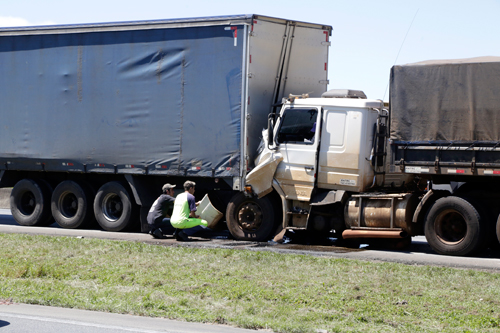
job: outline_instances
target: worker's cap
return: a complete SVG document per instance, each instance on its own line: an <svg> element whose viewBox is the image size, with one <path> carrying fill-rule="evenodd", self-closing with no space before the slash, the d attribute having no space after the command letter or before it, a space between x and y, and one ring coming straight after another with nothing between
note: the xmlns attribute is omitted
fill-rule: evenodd
<svg viewBox="0 0 500 333"><path fill-rule="evenodd" d="M166 184L164 184L162 188L162 191L165 191L170 189L175 188L176 185L172 185L168 183Z"/></svg>

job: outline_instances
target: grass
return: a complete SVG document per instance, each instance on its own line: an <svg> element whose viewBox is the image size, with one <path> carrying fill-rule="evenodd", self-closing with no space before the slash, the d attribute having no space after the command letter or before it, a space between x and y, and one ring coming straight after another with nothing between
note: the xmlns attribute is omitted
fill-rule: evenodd
<svg viewBox="0 0 500 333"><path fill-rule="evenodd" d="M500 332L500 274L480 271L386 263L373 263L360 261L224 249L195 249L179 247L166 247L133 242L8 234L0 234L0 301L10 299L15 302L67 307L202 322L219 323L254 329L268 329L278 332L315 332L320 329L332 332Z"/></svg>

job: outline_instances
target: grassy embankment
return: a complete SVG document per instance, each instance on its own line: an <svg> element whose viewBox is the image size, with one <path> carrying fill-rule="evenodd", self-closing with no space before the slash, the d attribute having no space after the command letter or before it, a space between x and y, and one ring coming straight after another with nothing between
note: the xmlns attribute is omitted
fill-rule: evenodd
<svg viewBox="0 0 500 333"><path fill-rule="evenodd" d="M203 322L222 323L247 328L268 328L278 332L315 332L319 329L331 332L500 332L500 274L468 270L384 263L372 263L359 261L223 249L196 249L158 246L131 242L73 238L0 234L0 299L16 302L78 308Z"/></svg>

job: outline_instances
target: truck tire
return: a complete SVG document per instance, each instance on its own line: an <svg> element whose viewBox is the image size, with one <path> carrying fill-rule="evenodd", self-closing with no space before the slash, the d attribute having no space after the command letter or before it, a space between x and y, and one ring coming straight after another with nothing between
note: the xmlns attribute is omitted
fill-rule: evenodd
<svg viewBox="0 0 500 333"><path fill-rule="evenodd" d="M500 214L497 219L496 226L496 234L498 242L500 243Z"/></svg>
<svg viewBox="0 0 500 333"><path fill-rule="evenodd" d="M477 208L468 199L455 196L448 196L437 200L431 207L426 216L424 230L425 236L431 248L439 254L461 256L471 255L478 252L486 246L486 236L487 226Z"/></svg>
<svg viewBox="0 0 500 333"><path fill-rule="evenodd" d="M131 199L132 197L124 184L116 181L112 181L103 185L98 191L94 201L94 209L95 217L98 223L104 230L111 231L124 231L130 228L133 222L138 222L138 217L136 217L137 208Z"/></svg>
<svg viewBox="0 0 500 333"><path fill-rule="evenodd" d="M88 226L92 221L94 217L92 204L93 200L93 196L89 188L76 182L67 180L60 183L55 189L52 195L51 202L51 208L52 214L57 224L63 228L74 229Z"/></svg>
<svg viewBox="0 0 500 333"><path fill-rule="evenodd" d="M25 226L43 226L51 224L50 198L51 196L50 190L44 181L36 181L32 179L23 179L14 186L10 196L10 208L13 217L18 224Z"/></svg>
<svg viewBox="0 0 500 333"><path fill-rule="evenodd" d="M275 217L273 205L268 197L259 199L246 197L244 193L239 193L230 200L226 210L226 214L228 229L235 239L241 240L262 241L266 241L271 237L275 227Z"/></svg>

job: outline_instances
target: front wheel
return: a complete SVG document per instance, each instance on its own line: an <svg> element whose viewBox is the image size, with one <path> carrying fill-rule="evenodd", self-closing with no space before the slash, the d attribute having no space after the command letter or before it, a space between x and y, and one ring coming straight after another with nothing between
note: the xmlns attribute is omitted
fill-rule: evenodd
<svg viewBox="0 0 500 333"><path fill-rule="evenodd" d="M479 251L486 246L486 232L487 226L481 215L476 207L464 198L453 196L449 196L437 200L432 206L428 212L425 221L425 235L428 242L432 249L440 254L462 256L471 255Z"/></svg>
<svg viewBox="0 0 500 333"><path fill-rule="evenodd" d="M132 224L138 220L136 212L137 210L132 200L132 197L124 184L114 181L103 184L98 191L94 201L94 211L96 220L103 229L109 231L123 231L129 229Z"/></svg>
<svg viewBox="0 0 500 333"><path fill-rule="evenodd" d="M275 226L275 215L273 206L269 198L265 197L260 199L245 196L245 193L237 193L230 201L227 207L226 214L228 229L235 239L241 240L264 241L271 237Z"/></svg>

